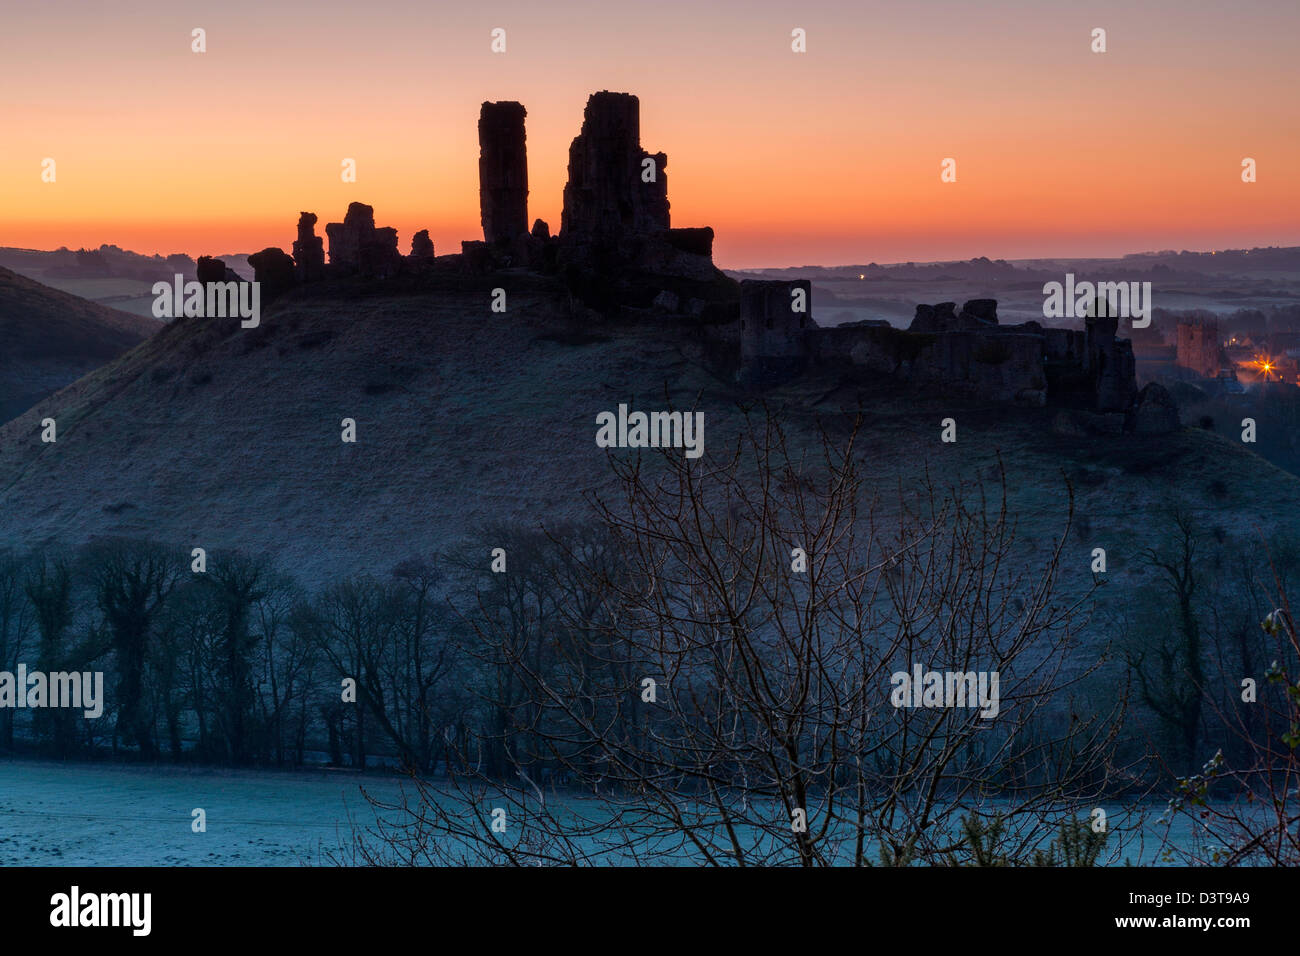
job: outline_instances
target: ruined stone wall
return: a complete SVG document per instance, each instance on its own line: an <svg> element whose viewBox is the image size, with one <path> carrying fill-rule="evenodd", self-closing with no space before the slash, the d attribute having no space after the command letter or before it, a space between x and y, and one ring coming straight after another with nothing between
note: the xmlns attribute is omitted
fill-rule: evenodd
<svg viewBox="0 0 1300 956"><path fill-rule="evenodd" d="M899 382L988 401L1015 401L1033 405L1055 404L1107 412L1130 412L1137 398L1134 358L1130 340L1116 338L1117 319L1092 316L1083 330L1047 328L1034 321L1012 326L997 325L995 300L969 300L958 313L954 303L918 306L916 316L907 332L883 322L860 322L813 332L806 343L811 362L821 365L848 363ZM773 352L773 347L764 343L750 351Z"/></svg>
<svg viewBox="0 0 1300 956"><path fill-rule="evenodd" d="M359 267L361 245L374 237L374 220L373 207L360 203L349 203L343 223L328 223L325 228L329 243L328 253L330 265L354 270Z"/></svg>
<svg viewBox="0 0 1300 956"><path fill-rule="evenodd" d="M740 284L740 344L743 381L756 384L768 384L797 373L807 364L810 352L810 335L816 327L811 315L811 283L807 280L743 280ZM795 312L796 291L802 291L802 300L807 311Z"/></svg>
<svg viewBox="0 0 1300 956"><path fill-rule="evenodd" d="M326 228L329 244L329 262L332 269L343 274L357 273L372 277L387 277L399 271L401 263L396 230L391 228L375 229L373 207L358 202L350 203L343 223L328 223Z"/></svg>
<svg viewBox="0 0 1300 956"><path fill-rule="evenodd" d="M858 323L816 331L812 336L811 355L818 364L847 361L866 370L905 383L989 401L1020 400L1042 405L1046 401L1047 381L1043 358L1043 336L1029 332L995 331L955 331L922 333L898 330L885 323Z"/></svg>
<svg viewBox="0 0 1300 956"><path fill-rule="evenodd" d="M923 352L914 366L913 381L957 389L978 398L996 401L1022 400L1045 405L1047 385L1043 362L1043 341L1041 336L1021 333L962 331L939 334L933 348Z"/></svg>
<svg viewBox="0 0 1300 956"><path fill-rule="evenodd" d="M1087 371L1088 357L1086 333L1082 330L1050 327L1044 329L1044 363L1049 395L1053 404L1083 407L1092 405L1095 400L1095 385Z"/></svg>
<svg viewBox="0 0 1300 956"><path fill-rule="evenodd" d="M996 328L998 324L996 309L996 300L988 299L968 300L963 306L960 313L955 312L955 302L946 302L933 305L919 304L908 331L923 333L962 331L973 331Z"/></svg>

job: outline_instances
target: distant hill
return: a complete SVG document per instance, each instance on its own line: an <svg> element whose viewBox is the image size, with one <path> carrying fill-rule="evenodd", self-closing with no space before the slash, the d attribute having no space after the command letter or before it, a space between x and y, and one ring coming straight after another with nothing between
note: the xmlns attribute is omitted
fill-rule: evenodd
<svg viewBox="0 0 1300 956"><path fill-rule="evenodd" d="M0 247L0 266L59 290L116 309L152 318L152 285L160 280L171 282L177 273L188 280L195 278L195 260L184 254L146 256L103 243L99 248L71 250L65 247L50 251L5 247Z"/></svg>
<svg viewBox="0 0 1300 956"><path fill-rule="evenodd" d="M121 355L161 328L161 322L112 309L50 287L0 267L0 420L7 420L24 411L39 400Z"/></svg>
<svg viewBox="0 0 1300 956"><path fill-rule="evenodd" d="M799 267L726 271L732 278L806 278L813 281L813 301L822 324L832 325L861 320L884 320L906 329L919 302L961 301L973 297L998 299L1001 322L1039 321L1045 324L1064 324L1043 317L1043 284L1048 281L1062 281L1068 272L1090 280L1151 282L1153 305L1164 310L1200 310L1225 315L1244 309L1289 309L1300 305L1300 248L1261 248L1215 252L1143 253L1117 258L1072 258L1005 260L980 257L963 261ZM1159 323L1156 329L1172 342L1173 328Z"/></svg>

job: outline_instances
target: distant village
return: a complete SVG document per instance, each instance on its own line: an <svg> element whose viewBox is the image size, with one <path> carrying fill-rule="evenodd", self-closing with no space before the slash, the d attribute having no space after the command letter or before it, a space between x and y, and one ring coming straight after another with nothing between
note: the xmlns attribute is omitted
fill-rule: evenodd
<svg viewBox="0 0 1300 956"><path fill-rule="evenodd" d="M1184 315L1175 319L1173 336L1161 331L1136 339L1135 346L1144 362L1152 371L1198 384L1212 393L1222 395L1243 394L1250 385L1266 391L1290 392L1300 389L1300 314L1300 310L1278 310L1271 315L1257 309L1244 309L1223 317L1209 313ZM1167 331L1171 323L1167 322L1162 326Z"/></svg>

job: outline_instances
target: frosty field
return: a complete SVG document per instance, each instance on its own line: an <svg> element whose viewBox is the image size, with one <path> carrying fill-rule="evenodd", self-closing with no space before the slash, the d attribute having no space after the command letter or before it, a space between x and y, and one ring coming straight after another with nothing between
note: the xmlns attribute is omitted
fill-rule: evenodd
<svg viewBox="0 0 1300 956"><path fill-rule="evenodd" d="M320 861L320 849L336 847L348 832L348 811L364 822L373 816L359 790L356 774L326 772L278 773L159 767L131 767L25 761L0 761L0 865L75 866L115 865L288 866ZM367 788L380 796L397 790L396 778L377 777L365 780ZM207 813L207 832L191 832L191 811L202 807Z"/></svg>
<svg viewBox="0 0 1300 956"><path fill-rule="evenodd" d="M360 784L381 801L396 797L403 782L397 777L326 771L285 772L51 763L26 760L0 761L0 866L290 866L331 863L325 855L349 841L351 819L364 827L375 815L360 791ZM1112 832L1126 858L1136 864L1159 865L1159 844L1167 828L1155 822L1163 807L1148 804L1143 825L1126 826L1121 815ZM191 832L191 811L200 807L207 812L207 832ZM1186 821L1175 822L1171 836L1179 846L1187 845L1191 835Z"/></svg>

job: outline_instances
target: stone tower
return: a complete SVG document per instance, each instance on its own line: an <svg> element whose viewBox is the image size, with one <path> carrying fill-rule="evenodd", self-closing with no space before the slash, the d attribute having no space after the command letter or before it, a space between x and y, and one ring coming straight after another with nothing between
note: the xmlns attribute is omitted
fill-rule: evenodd
<svg viewBox="0 0 1300 956"><path fill-rule="evenodd" d="M528 234L527 207L528 184L525 137L525 107L517 101L483 102L478 126L480 149L479 167L481 216L485 239L489 244L508 243Z"/></svg>
<svg viewBox="0 0 1300 956"><path fill-rule="evenodd" d="M1217 320L1179 321L1177 328L1176 362L1180 367L1191 369L1204 378L1215 378L1224 362Z"/></svg>
<svg viewBox="0 0 1300 956"><path fill-rule="evenodd" d="M650 154L640 147L639 99L633 94L602 91L589 96L580 133L571 143L559 238L567 244L599 244L616 247L625 237L646 235L669 230L669 208L665 168L667 160L665 153Z"/></svg>

